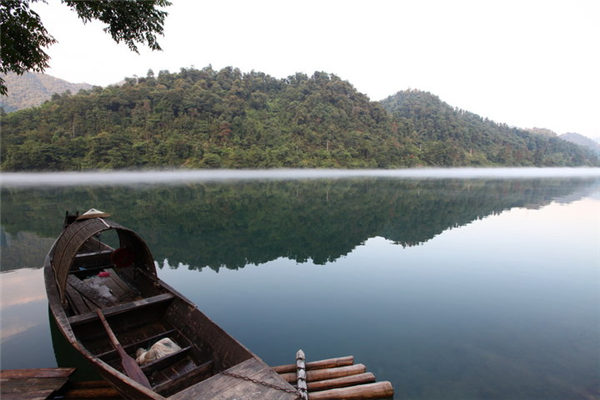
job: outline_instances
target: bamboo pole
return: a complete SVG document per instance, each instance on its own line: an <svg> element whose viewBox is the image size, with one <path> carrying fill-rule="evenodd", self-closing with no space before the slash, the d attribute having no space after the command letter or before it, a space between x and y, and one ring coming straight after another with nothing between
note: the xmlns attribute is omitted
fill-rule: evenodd
<svg viewBox="0 0 600 400"><path fill-rule="evenodd" d="M393 396L394 390L389 380L380 382L343 388L339 388L314 392L310 392L309 399L312 400L337 400L342 399L347 400L370 399L376 399L389 397Z"/></svg>
<svg viewBox="0 0 600 400"><path fill-rule="evenodd" d="M327 359L316 361L307 362L305 365L307 371L311 370L329 368L352 365L354 362L354 356L350 355L350 356L339 357ZM286 364L272 367L272 369L281 374L295 372L296 368L296 364Z"/></svg>
<svg viewBox="0 0 600 400"><path fill-rule="evenodd" d="M302 400L308 400L306 376L305 365L305 355L301 348L296 354L296 366L297 384L297 388L299 396Z"/></svg>
<svg viewBox="0 0 600 400"><path fill-rule="evenodd" d="M354 375L338 378L324 380L311 382L307 384L309 392L317 391L350 386L362 384L375 382L376 379L373 373L368 372L362 374Z"/></svg>
<svg viewBox="0 0 600 400"><path fill-rule="evenodd" d="M348 366L333 368L321 369L309 371L306 372L307 379L305 380L308 382L323 380L328 379L337 378L345 376L354 375L360 374L366 372L366 368L364 364L357 364ZM297 379L297 373L286 373L279 375L289 383L296 383Z"/></svg>

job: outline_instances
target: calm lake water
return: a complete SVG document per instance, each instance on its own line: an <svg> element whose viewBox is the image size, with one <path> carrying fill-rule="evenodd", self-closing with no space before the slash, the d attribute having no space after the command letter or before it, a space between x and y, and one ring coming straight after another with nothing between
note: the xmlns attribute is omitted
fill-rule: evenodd
<svg viewBox="0 0 600 400"><path fill-rule="evenodd" d="M4 175L1 193L0 343L2 368L56 367L59 344L53 344L40 263L60 230L65 210L86 210L93 207L112 213L113 219L138 232L148 243L159 266L159 276L196 303L211 318L271 365L291 363L298 347L312 360L352 354L381 380L391 380L399 399L600 399L600 170L573 172L542 170L521 177L518 170L497 175L499 170L475 173L444 171L440 174L368 173L351 176L329 172L325 179L317 172L303 172L302 179L289 179L295 172L262 173L256 181L249 172L224 176L222 172L185 176L175 173L146 174L54 175Z"/></svg>

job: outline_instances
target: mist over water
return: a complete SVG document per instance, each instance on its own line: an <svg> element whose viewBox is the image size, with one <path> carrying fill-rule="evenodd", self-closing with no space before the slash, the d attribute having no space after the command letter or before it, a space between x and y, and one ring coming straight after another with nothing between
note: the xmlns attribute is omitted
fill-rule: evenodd
<svg viewBox="0 0 600 400"><path fill-rule="evenodd" d="M233 180L268 180L317 179L363 178L435 179L520 179L543 178L575 178L600 177L600 168L422 168L424 169L370 170L306 169L231 170L155 170L121 171L63 172L20 173L0 173L0 187L21 187L97 185L166 184L179 184L189 182L224 181Z"/></svg>

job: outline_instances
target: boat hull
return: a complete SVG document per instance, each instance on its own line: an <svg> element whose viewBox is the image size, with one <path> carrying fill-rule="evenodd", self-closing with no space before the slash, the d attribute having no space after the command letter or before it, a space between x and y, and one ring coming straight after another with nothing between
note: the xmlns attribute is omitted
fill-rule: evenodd
<svg viewBox="0 0 600 400"><path fill-rule="evenodd" d="M61 335L108 382L126 398L140 400L183 399L212 398L207 396L198 397L199 393L208 393L217 381L221 386L220 399L244 399L243 393L263 393L265 399L295 399L294 389L258 357L227 333L197 308L195 304L157 277L154 264L147 247L135 233L112 222L97 218L100 222L93 220L75 222L76 227L67 227L49 252L44 263L44 275L50 312ZM114 349L95 310L100 309L126 352L135 358L135 350L168 336L180 344L180 350L140 367L151 383L151 388L144 386L127 375L121 366L120 357ZM142 267L134 265L117 271L115 265L102 266L114 251L95 239L104 227L118 230L120 240L127 245L142 250L134 258ZM125 297L108 302L101 296L95 297L89 293L90 285L85 285L90 276L95 280L95 276L109 276L115 290L120 290ZM259 379L242 379L226 372L249 364L255 370L243 369L248 375ZM79 240L78 245L69 247L70 243ZM81 276L82 268L86 278Z"/></svg>

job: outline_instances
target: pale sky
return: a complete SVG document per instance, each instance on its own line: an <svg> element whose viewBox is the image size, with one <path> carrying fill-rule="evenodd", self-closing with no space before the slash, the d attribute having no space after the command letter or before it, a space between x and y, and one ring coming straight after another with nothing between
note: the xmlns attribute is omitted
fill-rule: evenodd
<svg viewBox="0 0 600 400"><path fill-rule="evenodd" d="M412 88L431 92L449 104L513 126L548 128L558 133L577 132L590 137L600 136L600 0L502 0L458 0L365 1L337 0L254 0L174 0L165 23L165 36L158 39L164 51L155 53L143 47L139 55L129 51L125 44L116 45L99 23L83 24L69 8L56 0L48 0L48 4L37 3L32 6L38 11L47 29L59 42L49 48L50 66L46 73L71 82L83 82L104 86L135 75L145 76L148 70L177 72L183 67L202 68L210 64L216 69L228 66L238 67L242 72L261 71L280 79L301 72L325 71L337 75L374 100L380 100L401 90Z"/></svg>

